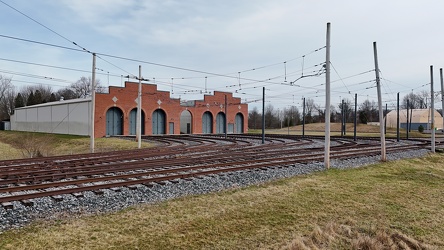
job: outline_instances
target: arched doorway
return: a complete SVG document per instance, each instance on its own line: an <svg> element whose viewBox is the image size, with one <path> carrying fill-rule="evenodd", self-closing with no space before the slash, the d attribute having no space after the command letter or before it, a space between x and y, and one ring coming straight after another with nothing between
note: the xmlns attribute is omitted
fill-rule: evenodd
<svg viewBox="0 0 444 250"><path fill-rule="evenodd" d="M226 129L226 118L224 113L223 112L219 112L216 117L216 133L218 134L225 133Z"/></svg>
<svg viewBox="0 0 444 250"><path fill-rule="evenodd" d="M205 134L209 134L213 133L213 117L211 113L212 112L205 111L202 117L202 133Z"/></svg>
<svg viewBox="0 0 444 250"><path fill-rule="evenodd" d="M180 133L183 134L191 134L192 132L192 116L190 112L191 111L185 110L183 111L182 112L180 118Z"/></svg>
<svg viewBox="0 0 444 250"><path fill-rule="evenodd" d="M123 133L123 113L120 108L115 107L111 107L113 108L108 109L106 113L106 135L122 135Z"/></svg>
<svg viewBox="0 0 444 250"><path fill-rule="evenodd" d="M158 109L154 111L152 117L152 130L153 134L166 134L166 114L163 110L159 109Z"/></svg>
<svg viewBox="0 0 444 250"><path fill-rule="evenodd" d="M241 113L237 113L239 114L236 114L235 119L235 133L236 133L240 134L244 132L243 129L244 125L244 121L243 116Z"/></svg>
<svg viewBox="0 0 444 250"><path fill-rule="evenodd" d="M135 108L131 110L129 116L129 134L132 135L136 135L137 129L137 108ZM145 114L142 109L141 120L141 134L144 135L145 133Z"/></svg>

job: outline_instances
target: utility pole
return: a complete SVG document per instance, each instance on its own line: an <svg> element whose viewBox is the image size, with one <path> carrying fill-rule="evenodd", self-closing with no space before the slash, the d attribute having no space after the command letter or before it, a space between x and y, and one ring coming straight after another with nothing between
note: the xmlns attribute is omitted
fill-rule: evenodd
<svg viewBox="0 0 444 250"><path fill-rule="evenodd" d="M345 117L344 112L344 101L342 98L341 103L341 137L345 136L344 135L344 115Z"/></svg>
<svg viewBox="0 0 444 250"><path fill-rule="evenodd" d="M386 103L384 121L384 134L387 134L387 117L388 107L387 103Z"/></svg>
<svg viewBox="0 0 444 250"><path fill-rule="evenodd" d="M305 133L305 96L303 99L303 110L302 125L302 136L304 139Z"/></svg>
<svg viewBox="0 0 444 250"><path fill-rule="evenodd" d="M262 144L266 143L265 142L265 87L263 87L263 97L262 114Z"/></svg>
<svg viewBox="0 0 444 250"><path fill-rule="evenodd" d="M399 91L397 94L397 142L401 141L400 140L400 113L399 115L400 111L399 102L400 102L399 97Z"/></svg>
<svg viewBox="0 0 444 250"><path fill-rule="evenodd" d="M376 42L374 42L373 45L374 52L375 70L376 75L377 91L378 96L379 116L380 130L381 150L381 161L386 161L386 147L384 129L383 122L384 116L383 118L382 99L380 81L379 70L377 53L377 49Z"/></svg>
<svg viewBox="0 0 444 250"><path fill-rule="evenodd" d="M431 131L431 149L432 153L435 153L435 127L434 122L435 124L434 107L434 89L433 69L433 65L431 65L430 68L431 86Z"/></svg>
<svg viewBox="0 0 444 250"><path fill-rule="evenodd" d="M227 134L228 126L227 122L228 124L228 115L227 111L228 113L227 100L227 95L225 95L225 125L224 123L225 129L225 139L227 139Z"/></svg>
<svg viewBox="0 0 444 250"><path fill-rule="evenodd" d="M406 130L406 139L409 139L409 99L407 99L407 107L406 112L407 110L407 115L406 119L407 117Z"/></svg>
<svg viewBox="0 0 444 250"><path fill-rule="evenodd" d="M95 87L96 63L96 55L97 54L93 53L92 76L91 83L91 113L90 130L91 128L90 135L90 149L91 153L94 153L95 149L95 123Z"/></svg>
<svg viewBox="0 0 444 250"><path fill-rule="evenodd" d="M354 141L358 140L357 139L357 93L355 93L355 103L354 118Z"/></svg>
<svg viewBox="0 0 444 250"><path fill-rule="evenodd" d="M138 147L140 150L141 146L141 129L142 125L141 122L142 112L141 108L142 104L141 105L142 99L142 93L141 95L142 90L141 79L142 79L141 72L141 65L139 65L139 83L138 88L137 115L137 129L136 127L137 133L136 131L137 137Z"/></svg>
<svg viewBox="0 0 444 250"><path fill-rule="evenodd" d="M325 102L326 107L325 114L325 143L324 162L325 168L328 169L330 168L330 93L330 39L330 23L327 23L326 42L326 60L325 64L326 74L326 104Z"/></svg>
<svg viewBox="0 0 444 250"><path fill-rule="evenodd" d="M442 105L442 109L443 115L444 113L444 85L443 74L443 70L444 69L440 68L440 74L441 90ZM443 125L442 132L444 132L444 115L443 116Z"/></svg>

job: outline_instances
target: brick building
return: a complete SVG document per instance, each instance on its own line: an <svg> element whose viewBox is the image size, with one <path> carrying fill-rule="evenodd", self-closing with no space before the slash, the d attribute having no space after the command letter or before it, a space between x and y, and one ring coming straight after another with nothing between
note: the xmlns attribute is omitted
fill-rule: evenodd
<svg viewBox="0 0 444 250"><path fill-rule="evenodd" d="M172 99L169 92L157 90L157 86L152 84L142 84L142 134L148 135L155 134L201 134L224 133L245 133L248 129L248 104L242 104L240 98L233 97L232 93L215 91L213 95L205 95L203 100L198 100L183 102L178 99ZM89 110L91 98L56 102L20 108L16 109L16 113L11 119L12 130L89 135ZM95 106L95 137L102 137L112 135L136 135L138 83L126 82L124 87L111 86L108 93L96 93ZM225 97L227 105L227 111L225 114ZM62 105L71 105L66 108ZM76 129L72 129L75 123Z"/></svg>

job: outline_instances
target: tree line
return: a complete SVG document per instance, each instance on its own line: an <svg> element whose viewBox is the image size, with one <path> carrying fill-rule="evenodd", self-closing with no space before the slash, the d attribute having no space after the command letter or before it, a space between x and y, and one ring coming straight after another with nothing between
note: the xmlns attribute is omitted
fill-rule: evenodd
<svg viewBox="0 0 444 250"><path fill-rule="evenodd" d="M91 95L91 77L82 77L77 81L71 84L67 87L55 90L50 86L39 84L41 85L32 85L24 86L18 89L13 84L12 78L4 77L0 74L0 120L9 120L11 115L14 113L14 109L17 108L45 103L86 97ZM102 86L98 79L95 84L96 86L96 92L102 93L106 91L106 88Z"/></svg>
<svg viewBox="0 0 444 250"><path fill-rule="evenodd" d="M325 122L325 110L320 105L315 103L313 99L307 98L305 105L305 117L303 117L303 112L294 106L287 107L283 109L277 109L271 104L267 104L265 107L265 128L269 129L273 129L291 126L300 125L303 123L303 118L305 118L305 124L314 123L320 123ZM354 100L345 99L336 106L331 106L330 122L335 122L340 123L344 114L345 123L354 123L355 110ZM370 122L379 122L379 111L377 102L368 99L357 105L357 123L366 124ZM424 91L416 93L410 93L404 96L400 102L400 109L425 109L429 107L430 97L430 92ZM249 111L248 126L251 129L262 129L262 114L256 106L253 109ZM391 111L390 109L385 110L383 106L384 115ZM441 112L438 108L437 110Z"/></svg>

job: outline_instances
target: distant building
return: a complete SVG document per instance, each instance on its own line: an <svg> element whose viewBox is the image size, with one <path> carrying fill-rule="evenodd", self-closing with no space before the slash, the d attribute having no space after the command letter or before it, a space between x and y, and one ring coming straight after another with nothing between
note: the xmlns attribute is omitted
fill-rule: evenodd
<svg viewBox="0 0 444 250"><path fill-rule="evenodd" d="M412 130L417 130L421 124L425 130L431 129L431 116L432 114L431 109L413 109L409 111L409 120L411 120L411 126L410 124ZM388 113L386 117L387 121L387 128L397 128L397 110L393 110ZM443 129L443 119L440 113L436 109L433 113L435 121L434 126L437 129ZM399 114L400 124L401 128L407 129L407 109L402 109Z"/></svg>
<svg viewBox="0 0 444 250"><path fill-rule="evenodd" d="M203 100L198 100L182 102L178 99L170 98L170 93L166 91L158 91L156 85L150 84L142 84L142 134L213 134L226 133L245 133L248 129L248 104L242 104L240 98L233 97L232 93L215 91L213 95L205 95ZM15 113L11 117L11 130L28 131L80 135L90 135L91 98L69 100L53 102L14 109ZM138 83L126 82L124 87L109 86L109 93L96 93L95 106L95 137L101 137L113 135L136 135ZM225 113L225 96L227 100L227 113Z"/></svg>

